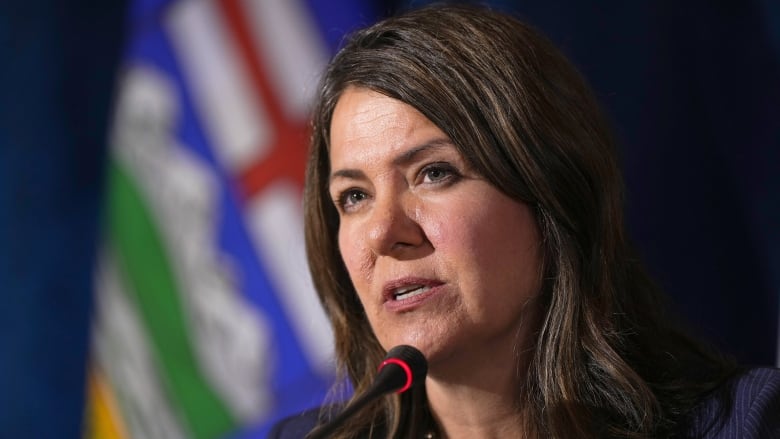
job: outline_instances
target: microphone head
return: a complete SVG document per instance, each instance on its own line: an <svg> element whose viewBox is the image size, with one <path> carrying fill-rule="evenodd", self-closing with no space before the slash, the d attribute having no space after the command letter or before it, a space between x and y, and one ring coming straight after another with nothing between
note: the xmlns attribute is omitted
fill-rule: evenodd
<svg viewBox="0 0 780 439"><path fill-rule="evenodd" d="M417 349L408 345L400 345L391 349L387 354L384 360L378 368L379 374L376 381L382 381L387 383L388 391L397 390L397 393L402 393L417 384L423 382L427 373L427 361L422 353Z"/></svg>

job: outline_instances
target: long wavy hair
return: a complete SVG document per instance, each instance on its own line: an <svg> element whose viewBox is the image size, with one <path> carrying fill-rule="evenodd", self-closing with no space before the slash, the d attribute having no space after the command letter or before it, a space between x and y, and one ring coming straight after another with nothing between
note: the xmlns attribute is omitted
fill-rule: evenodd
<svg viewBox="0 0 780 439"><path fill-rule="evenodd" d="M335 104L347 87L364 87L413 106L446 133L470 165L499 190L532 208L542 237L544 276L540 296L543 312L521 396L528 430L540 437L667 437L685 434L687 417L697 400L731 372L730 364L690 341L668 323L658 293L638 261L625 235L622 205L622 184L613 140L594 96L578 72L552 44L525 24L509 16L481 8L458 6L435 6L416 10L381 22L354 34L330 63L324 75L313 115L313 128L305 191L305 224L308 259L315 286L334 330L338 370L349 378L357 394L368 387L385 352L374 335L340 255L337 240L340 218L328 194L330 125ZM424 387L402 396L388 396L340 429L339 437L419 437L436 427L427 406Z"/></svg>

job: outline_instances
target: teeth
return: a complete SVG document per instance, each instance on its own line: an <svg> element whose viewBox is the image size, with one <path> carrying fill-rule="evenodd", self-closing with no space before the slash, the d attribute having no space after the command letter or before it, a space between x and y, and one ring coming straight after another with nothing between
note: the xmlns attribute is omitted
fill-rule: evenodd
<svg viewBox="0 0 780 439"><path fill-rule="evenodd" d="M402 288L396 291L394 296L395 300L401 300L421 294L430 289L430 287L424 286L409 286L411 287Z"/></svg>

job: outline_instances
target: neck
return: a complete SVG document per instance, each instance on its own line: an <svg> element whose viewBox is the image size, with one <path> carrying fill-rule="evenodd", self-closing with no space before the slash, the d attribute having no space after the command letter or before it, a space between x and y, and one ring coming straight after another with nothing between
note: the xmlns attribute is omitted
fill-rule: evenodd
<svg viewBox="0 0 780 439"><path fill-rule="evenodd" d="M515 437L519 438L528 437L524 430L522 392L529 354L518 353L509 348L507 352L495 352L479 357L471 355L468 362L453 362L454 366L438 367L430 372L426 384L426 392L431 411L444 437L451 439L480 437L485 438Z"/></svg>

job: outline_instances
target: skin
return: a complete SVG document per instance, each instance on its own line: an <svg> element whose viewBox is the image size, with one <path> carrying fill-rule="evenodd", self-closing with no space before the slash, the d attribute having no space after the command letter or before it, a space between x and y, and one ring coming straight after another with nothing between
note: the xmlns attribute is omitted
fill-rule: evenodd
<svg viewBox="0 0 780 439"><path fill-rule="evenodd" d="M522 385L524 359L530 349L538 311L535 300L541 286L540 233L529 208L499 191L471 169L446 135L413 107L367 89L349 88L343 93L334 110L331 127L331 173L329 191L340 214L339 247L350 276L377 339L386 350L398 344L414 345L425 354L430 364L426 387L431 409L447 437L521 437L517 394ZM423 294L397 301L391 293L398 288L429 287Z"/></svg>

